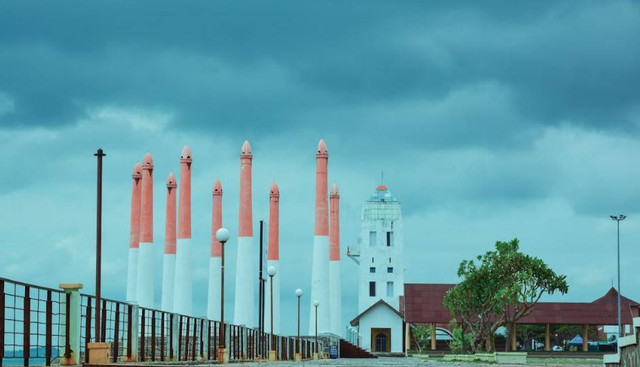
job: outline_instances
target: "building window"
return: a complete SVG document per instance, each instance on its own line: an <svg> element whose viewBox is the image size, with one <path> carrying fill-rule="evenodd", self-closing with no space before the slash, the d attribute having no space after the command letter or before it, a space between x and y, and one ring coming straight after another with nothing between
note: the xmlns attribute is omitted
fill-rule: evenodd
<svg viewBox="0 0 640 367"><path fill-rule="evenodd" d="M393 282L387 282L387 297L393 297Z"/></svg>
<svg viewBox="0 0 640 367"><path fill-rule="evenodd" d="M369 281L369 291L370 297L375 297L376 295L376 289L375 285L376 285L375 281L371 281L370 283Z"/></svg>
<svg viewBox="0 0 640 367"><path fill-rule="evenodd" d="M374 263L374 258L372 256L372 263Z"/></svg>
<svg viewBox="0 0 640 367"><path fill-rule="evenodd" d="M370 267L370 273L375 273L376 272L376 268L374 267Z"/></svg>
<svg viewBox="0 0 640 367"><path fill-rule="evenodd" d="M372 246L376 246L376 231L370 231L369 238L369 245Z"/></svg>
<svg viewBox="0 0 640 367"><path fill-rule="evenodd" d="M387 272L389 273L393 273L393 267L387 267Z"/></svg>
<svg viewBox="0 0 640 367"><path fill-rule="evenodd" d="M393 246L393 232L391 231L387 232L386 233L386 245L389 247Z"/></svg>

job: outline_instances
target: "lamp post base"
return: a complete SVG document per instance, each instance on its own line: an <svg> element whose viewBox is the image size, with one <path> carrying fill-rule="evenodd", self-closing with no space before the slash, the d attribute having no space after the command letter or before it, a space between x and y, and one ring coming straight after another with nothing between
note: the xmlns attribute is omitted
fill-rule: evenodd
<svg viewBox="0 0 640 367"><path fill-rule="evenodd" d="M218 351L218 363L223 364L227 364L229 361L229 356L226 348L219 348Z"/></svg>
<svg viewBox="0 0 640 367"><path fill-rule="evenodd" d="M274 350L270 350L268 353L268 360L271 361L275 361L277 360L276 351Z"/></svg>
<svg viewBox="0 0 640 367"><path fill-rule="evenodd" d="M299 353L295 353L295 360L296 362L300 362L302 361L302 357L301 353L297 352Z"/></svg>

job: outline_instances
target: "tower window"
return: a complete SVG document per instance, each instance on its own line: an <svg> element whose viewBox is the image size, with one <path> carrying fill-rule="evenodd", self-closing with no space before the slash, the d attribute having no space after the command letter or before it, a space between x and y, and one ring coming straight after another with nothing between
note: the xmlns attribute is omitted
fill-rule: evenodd
<svg viewBox="0 0 640 367"><path fill-rule="evenodd" d="M388 231L387 233L386 231L386 245L389 247L393 246L393 233L392 231Z"/></svg>
<svg viewBox="0 0 640 367"><path fill-rule="evenodd" d="M375 273L376 272L376 268L374 267L370 267L370 273Z"/></svg>
<svg viewBox="0 0 640 367"><path fill-rule="evenodd" d="M375 297L376 295L376 289L375 285L376 285L375 281L371 281L370 283L369 281L369 291L370 297Z"/></svg>
<svg viewBox="0 0 640 367"><path fill-rule="evenodd" d="M387 272L389 273L393 273L393 267L387 267Z"/></svg>
<svg viewBox="0 0 640 367"><path fill-rule="evenodd" d="M374 263L374 258L372 256L372 263Z"/></svg>
<svg viewBox="0 0 640 367"><path fill-rule="evenodd" d="M387 297L393 297L393 282L387 282Z"/></svg>
<svg viewBox="0 0 640 367"><path fill-rule="evenodd" d="M369 245L372 246L376 246L376 239L377 241L376 231L370 231L369 238Z"/></svg>

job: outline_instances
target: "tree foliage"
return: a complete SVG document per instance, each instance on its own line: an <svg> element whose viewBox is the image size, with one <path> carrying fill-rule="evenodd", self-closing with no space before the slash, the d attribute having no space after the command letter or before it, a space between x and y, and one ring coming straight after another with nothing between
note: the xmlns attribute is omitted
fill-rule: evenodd
<svg viewBox="0 0 640 367"><path fill-rule="evenodd" d="M414 327L412 332L413 334L415 343L418 350L418 353L422 353L423 348L425 347L429 339L431 332L431 327L426 326L423 324L419 324L415 327Z"/></svg>
<svg viewBox="0 0 640 367"><path fill-rule="evenodd" d="M472 333L471 348L475 351L494 351L494 334L500 326L514 323L528 315L544 293L551 294L557 291L565 294L568 290L565 275L558 275L540 259L523 253L519 251L519 242L517 238L508 242L496 241L495 251L489 251L473 260L462 260L458 270L458 275L463 280L448 292L444 299L444 304L456 318L460 319L463 324Z"/></svg>

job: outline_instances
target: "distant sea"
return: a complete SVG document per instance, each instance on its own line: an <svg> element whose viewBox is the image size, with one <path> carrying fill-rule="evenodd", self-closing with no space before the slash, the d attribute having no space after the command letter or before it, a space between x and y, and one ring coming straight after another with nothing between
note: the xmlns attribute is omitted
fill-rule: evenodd
<svg viewBox="0 0 640 367"><path fill-rule="evenodd" d="M22 349L14 352L5 351L5 355L10 354L15 357L8 358L6 357L2 359L2 366L24 366L24 360L22 356L23 352ZM29 360L29 365L32 366L45 365L47 359L43 357L30 357ZM59 350L53 347L52 352L51 360L52 358L52 364L59 364ZM36 355L41 356L45 354L44 348L34 348L30 349L30 355Z"/></svg>
<svg viewBox="0 0 640 367"><path fill-rule="evenodd" d="M3 362L2 365L5 366L23 366L24 362L23 358L3 358ZM44 358L30 358L29 361L29 365L32 366L45 365L46 359ZM54 360L52 358L52 364L56 364Z"/></svg>

